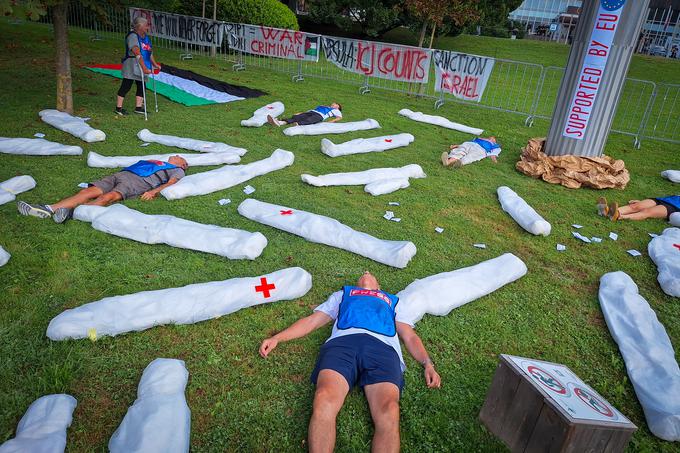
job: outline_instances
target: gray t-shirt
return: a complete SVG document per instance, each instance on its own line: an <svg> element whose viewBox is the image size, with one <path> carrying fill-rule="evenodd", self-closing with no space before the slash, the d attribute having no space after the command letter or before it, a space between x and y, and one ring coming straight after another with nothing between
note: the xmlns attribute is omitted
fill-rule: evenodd
<svg viewBox="0 0 680 453"><path fill-rule="evenodd" d="M135 80L141 80L141 71L138 65L136 56L132 52L133 47L139 47L139 41L137 33L130 33L126 40L128 51L128 56L132 56L123 60L121 74L123 78ZM144 77L148 79L148 76Z"/></svg>
<svg viewBox="0 0 680 453"><path fill-rule="evenodd" d="M171 168L173 169L161 170L149 176L145 177L139 177L143 180L152 188L155 188L159 186L168 182L171 178L175 178L178 181L185 176L185 171L181 168Z"/></svg>

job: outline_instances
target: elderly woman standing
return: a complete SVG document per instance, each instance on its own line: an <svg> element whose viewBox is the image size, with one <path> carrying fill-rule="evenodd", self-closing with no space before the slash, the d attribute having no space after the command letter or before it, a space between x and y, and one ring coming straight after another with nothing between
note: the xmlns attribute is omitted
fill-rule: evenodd
<svg viewBox="0 0 680 453"><path fill-rule="evenodd" d="M119 115L126 115L127 113L123 108L124 97L129 91L134 81L136 85L136 102L135 113L144 114L143 98L142 71L146 80L153 69L160 69L161 66L155 60L153 55L151 41L148 35L149 24L146 18L139 16L133 20L133 29L126 35L125 42L126 49L124 58L122 60L122 75L123 79L117 94L117 101L115 113Z"/></svg>

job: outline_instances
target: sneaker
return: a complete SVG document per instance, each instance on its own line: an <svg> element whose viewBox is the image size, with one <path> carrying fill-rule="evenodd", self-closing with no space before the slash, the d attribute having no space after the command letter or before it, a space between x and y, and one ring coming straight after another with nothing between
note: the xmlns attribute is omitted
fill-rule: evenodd
<svg viewBox="0 0 680 453"><path fill-rule="evenodd" d="M279 121L272 117L271 115L267 115L267 119L268 123L274 126L279 127L280 127L280 125Z"/></svg>
<svg viewBox="0 0 680 453"><path fill-rule="evenodd" d="M128 115L128 112L124 109L121 107L116 107L114 111L117 115L124 116Z"/></svg>
<svg viewBox="0 0 680 453"><path fill-rule="evenodd" d="M601 216L608 216L609 212L609 208L608 203L605 197L599 197L597 201L597 207L598 215Z"/></svg>
<svg viewBox="0 0 680 453"><path fill-rule="evenodd" d="M134 111L135 113L144 115L145 113L144 107L135 107Z"/></svg>
<svg viewBox="0 0 680 453"><path fill-rule="evenodd" d="M32 205L23 201L19 201L17 204L17 207L20 214L26 216L33 216L44 219L50 217L53 213L52 209L48 205L36 204Z"/></svg>
<svg viewBox="0 0 680 453"><path fill-rule="evenodd" d="M615 221L617 221L620 217L620 213L618 207L618 203L616 202L611 202L608 206L608 213L610 220Z"/></svg>
<svg viewBox="0 0 680 453"><path fill-rule="evenodd" d="M449 157L447 152L446 151L441 154L441 161L444 166L447 167L450 165L448 161Z"/></svg>
<svg viewBox="0 0 680 453"><path fill-rule="evenodd" d="M67 220L71 219L73 215L73 209L69 208L58 208L54 213L52 219L53 217L54 222L59 224L63 223Z"/></svg>

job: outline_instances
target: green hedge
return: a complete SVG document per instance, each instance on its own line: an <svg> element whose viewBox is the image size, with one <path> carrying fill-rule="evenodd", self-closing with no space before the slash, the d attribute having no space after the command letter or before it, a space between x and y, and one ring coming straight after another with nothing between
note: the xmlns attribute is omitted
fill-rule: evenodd
<svg viewBox="0 0 680 453"><path fill-rule="evenodd" d="M286 6L278 0L220 0L218 4L221 13L219 19L231 22L270 26L271 27L299 30L299 26L295 14Z"/></svg>

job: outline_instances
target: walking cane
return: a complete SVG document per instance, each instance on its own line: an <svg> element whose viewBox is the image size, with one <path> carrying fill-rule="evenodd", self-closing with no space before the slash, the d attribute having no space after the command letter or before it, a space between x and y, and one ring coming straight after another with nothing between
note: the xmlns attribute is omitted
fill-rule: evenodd
<svg viewBox="0 0 680 453"><path fill-rule="evenodd" d="M148 119L146 105L146 95L144 79L144 73L141 66L141 63L137 59L138 66L140 70L141 75L141 79L143 90L143 101L144 113L145 121L149 120Z"/></svg>

